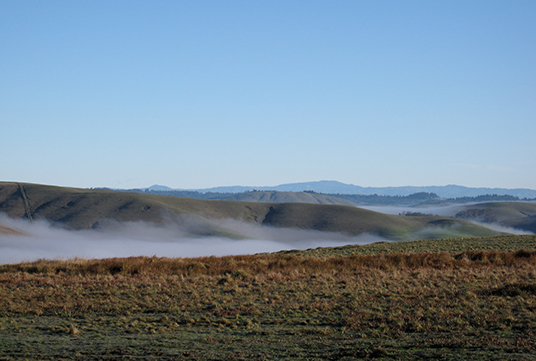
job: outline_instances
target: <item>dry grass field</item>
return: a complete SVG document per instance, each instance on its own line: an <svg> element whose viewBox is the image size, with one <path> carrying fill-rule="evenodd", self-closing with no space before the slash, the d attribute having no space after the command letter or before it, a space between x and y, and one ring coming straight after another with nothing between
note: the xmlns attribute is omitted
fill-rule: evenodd
<svg viewBox="0 0 536 361"><path fill-rule="evenodd" d="M299 359L315 360L374 359L432 359L455 360L465 359L528 360L536 358L536 236L513 236L502 240L503 244L514 243L525 249L493 250L482 251L476 248L484 242L478 238L453 242L440 240L442 251L431 252L403 249L405 243L385 243L357 247L348 255L323 249L300 252L186 259L173 259L150 257L96 260L39 261L30 263L0 266L0 360L31 359L49 360L74 359L115 360L119 359L260 360ZM501 237L486 239L500 248Z"/></svg>

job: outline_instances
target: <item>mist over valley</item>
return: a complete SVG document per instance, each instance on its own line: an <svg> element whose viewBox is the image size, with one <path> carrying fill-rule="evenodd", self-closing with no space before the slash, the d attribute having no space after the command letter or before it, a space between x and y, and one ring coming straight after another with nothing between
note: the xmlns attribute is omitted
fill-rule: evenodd
<svg viewBox="0 0 536 361"><path fill-rule="evenodd" d="M437 238L487 236L507 233L528 234L535 231L536 202L499 202L437 206L360 206L333 204L303 203L304 197L330 202L331 197L308 192L293 192L269 193L273 199L286 199L287 202L272 203L265 200L241 201L205 200L171 196L92 189L68 188L24 183L0 182L0 263L9 263L48 258L101 258L138 256L187 257L250 254L284 250L362 244L384 241L405 241ZM264 192L245 192L255 196Z"/></svg>

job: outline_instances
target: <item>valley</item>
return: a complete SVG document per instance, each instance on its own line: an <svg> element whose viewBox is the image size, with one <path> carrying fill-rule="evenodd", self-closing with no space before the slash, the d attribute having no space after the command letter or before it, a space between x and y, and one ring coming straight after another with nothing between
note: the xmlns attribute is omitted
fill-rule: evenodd
<svg viewBox="0 0 536 361"><path fill-rule="evenodd" d="M187 222L189 234L201 236L225 236L239 239L248 237L239 231L225 226L221 221L228 219L259 226L283 229L295 229L337 233L352 236L369 234L395 241L426 238L464 237L497 235L497 232L461 219L431 215L412 217L376 212L353 206L328 204L255 202L206 200L138 193L118 192L103 190L68 188L42 185L2 182L0 186L0 211L12 219L44 220L57 227L74 230L103 229L111 222L145 222L157 225L172 224L183 225Z"/></svg>

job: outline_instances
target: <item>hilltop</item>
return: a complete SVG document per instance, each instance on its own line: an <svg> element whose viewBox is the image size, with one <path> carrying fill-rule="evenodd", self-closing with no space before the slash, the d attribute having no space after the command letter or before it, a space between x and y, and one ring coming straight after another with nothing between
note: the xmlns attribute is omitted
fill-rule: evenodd
<svg viewBox="0 0 536 361"><path fill-rule="evenodd" d="M350 199L346 199L340 196L323 194L310 191L299 192L281 191L268 191L254 190L234 193L230 192L223 193L217 192L208 192L204 193L196 191L165 190L145 189L131 189L127 190L114 190L118 192L145 193L149 194L170 196L199 199L210 200L240 201L247 202L289 203L331 204L355 206L360 204Z"/></svg>

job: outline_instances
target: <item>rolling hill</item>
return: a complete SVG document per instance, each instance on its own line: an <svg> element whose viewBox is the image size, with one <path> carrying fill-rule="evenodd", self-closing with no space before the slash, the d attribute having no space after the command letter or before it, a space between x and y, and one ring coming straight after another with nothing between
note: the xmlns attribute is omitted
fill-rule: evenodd
<svg viewBox="0 0 536 361"><path fill-rule="evenodd" d="M329 195L310 192L291 192L269 191L249 191L238 193L203 193L191 191L157 190L151 190L149 191L138 189L128 190L128 192L153 194L178 197L211 200L241 201L248 202L288 203L332 204L356 206L359 205L351 200L340 197Z"/></svg>
<svg viewBox="0 0 536 361"><path fill-rule="evenodd" d="M397 195L376 195L350 194L332 193L328 194L311 191L294 192L288 191L271 191L253 190L242 192L204 192L179 190L161 189L165 187L159 186L160 190L153 187L145 189L113 189L117 192L145 193L150 194L209 200L229 200L255 202L289 203L336 204L358 206L385 205L415 207L432 206L444 206L454 204L464 204L490 202L521 201L519 197L508 195L483 195L472 197L442 198L435 193L421 192L403 196Z"/></svg>
<svg viewBox="0 0 536 361"><path fill-rule="evenodd" d="M458 212L455 217L457 218L471 220L486 223L495 223L514 228L520 229L531 232L536 233L536 202L488 202L464 206L462 211Z"/></svg>
<svg viewBox="0 0 536 361"><path fill-rule="evenodd" d="M299 203L322 204L330 204L341 205L358 206L354 202L337 197L322 194L303 192L290 192L268 191L258 191L256 192L247 192L235 194L234 200L250 202L286 203Z"/></svg>
<svg viewBox="0 0 536 361"><path fill-rule="evenodd" d="M352 235L367 233L378 235L393 240L402 240L422 238L455 237L490 235L498 233L482 227L476 226L466 221L436 216L414 217L389 215L350 206L296 203L280 203L203 200L136 193L115 192L106 190L82 189L9 182L0 182L0 211L12 218L33 220L44 219L58 226L76 230L98 228L110 220L122 222L144 221L159 224L167 222L180 222L185 216L196 219L195 232L201 235L228 235L240 237L236 230L230 230L211 220L233 219L265 226L336 232Z"/></svg>

